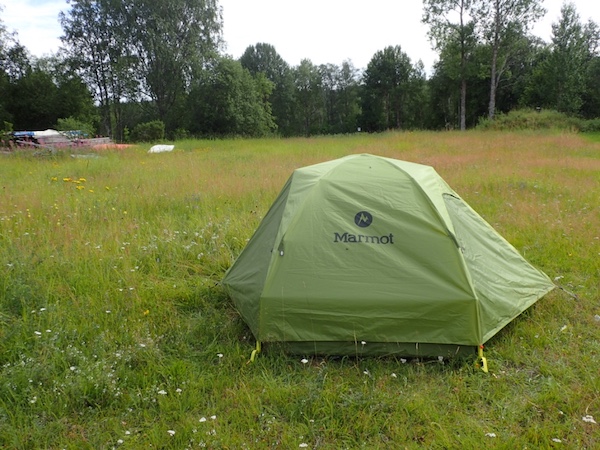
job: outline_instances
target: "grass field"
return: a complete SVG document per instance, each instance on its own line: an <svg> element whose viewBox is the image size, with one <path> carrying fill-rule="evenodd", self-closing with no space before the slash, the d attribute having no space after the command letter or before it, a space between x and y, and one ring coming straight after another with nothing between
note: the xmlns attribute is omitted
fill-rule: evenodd
<svg viewBox="0 0 600 450"><path fill-rule="evenodd" d="M600 447L600 139L572 134L550 133L451 132L447 133L396 133L301 139L182 141L171 154L147 154L145 147L100 152L97 157L73 158L66 154L37 158L25 153L0 156L0 447L17 449L190 448L260 449L264 448L375 449L418 448L591 449ZM293 169L353 153L370 153L433 165L446 181L532 263L544 271L568 292L556 288L486 344L490 374L474 369L473 359L418 361L396 358L303 358L270 351L247 363L255 342L218 283L244 246Z"/></svg>

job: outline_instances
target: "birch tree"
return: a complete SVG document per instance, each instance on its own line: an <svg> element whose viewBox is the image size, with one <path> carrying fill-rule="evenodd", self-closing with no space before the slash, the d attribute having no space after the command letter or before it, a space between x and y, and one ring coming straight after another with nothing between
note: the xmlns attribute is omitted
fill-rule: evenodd
<svg viewBox="0 0 600 450"><path fill-rule="evenodd" d="M477 0L475 7L475 16L477 20L477 26L484 40L491 47L490 78L490 84L488 110L488 118L493 119L495 115L497 89L512 56L521 48L527 32L546 12L541 6L542 0Z"/></svg>
<svg viewBox="0 0 600 450"><path fill-rule="evenodd" d="M435 49L441 51L449 47L454 47L458 49L459 57L459 67L456 75L460 83L460 130L466 130L466 110L467 82L470 56L475 46L476 42L474 31L475 24L472 18L473 0L423 0L424 9L422 22L430 26L428 34Z"/></svg>

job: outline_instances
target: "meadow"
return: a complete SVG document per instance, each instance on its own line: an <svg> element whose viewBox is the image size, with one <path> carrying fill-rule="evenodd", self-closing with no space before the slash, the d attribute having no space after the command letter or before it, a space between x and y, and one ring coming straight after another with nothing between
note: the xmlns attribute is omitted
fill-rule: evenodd
<svg viewBox="0 0 600 450"><path fill-rule="evenodd" d="M172 153L148 154L146 146L73 155L66 151L40 157L24 151L0 156L0 447L15 449L193 449L235 449L292 448L334 449L461 448L538 449L555 448L588 449L600 447L600 239L600 139L563 132L473 132L426 132L288 139L179 141ZM355 153L369 153L432 165L452 187L527 258L561 287L544 297L486 344L489 374L474 367L474 357L451 360L409 360L400 357L366 358L287 355L274 348L261 353L254 363L248 363L255 341L220 285L221 278L239 254L294 168Z"/></svg>

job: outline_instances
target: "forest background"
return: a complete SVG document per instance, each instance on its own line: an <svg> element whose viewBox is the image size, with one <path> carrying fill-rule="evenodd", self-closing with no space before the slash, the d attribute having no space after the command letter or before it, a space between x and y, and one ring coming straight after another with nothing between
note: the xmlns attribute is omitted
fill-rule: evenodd
<svg viewBox="0 0 600 450"><path fill-rule="evenodd" d="M583 23L573 3L564 3L548 43L530 34L531 28L544 14L543 0L424 0L422 20L429 28L429 38L439 56L429 75L420 61L414 61L397 45L384 48L374 54L365 69L357 68L350 62L316 65L306 58L296 66L289 65L269 42L250 45L238 60L224 54L222 11L217 0L99 1L73 0L60 16L63 46L55 55L35 59L0 20L0 123L4 132L53 128L65 130L80 129L92 135L109 136L119 142L165 139L230 137L291 136L425 129L465 129L490 124L499 115L520 109L555 110L573 119L569 126L586 131L600 130L600 27L591 19Z"/></svg>

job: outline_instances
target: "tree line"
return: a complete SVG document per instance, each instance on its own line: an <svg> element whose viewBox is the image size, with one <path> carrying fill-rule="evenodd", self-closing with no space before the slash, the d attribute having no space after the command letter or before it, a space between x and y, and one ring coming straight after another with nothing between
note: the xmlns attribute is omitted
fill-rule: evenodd
<svg viewBox="0 0 600 450"><path fill-rule="evenodd" d="M63 32L61 50L50 57L34 58L0 20L0 122L6 129L76 128L122 141L140 139L142 127L157 123L167 138L241 136L302 136L396 129L465 129L477 125L483 117L492 121L496 115L520 108L552 109L585 119L600 117L600 29L594 21L582 22L573 4L564 3L558 21L553 24L550 43L531 35L531 26L543 16L542 0L423 0L423 22L429 26L429 38L439 57L428 75L421 61L412 61L399 44L376 51L366 68L356 68L350 60L337 64L314 65L308 58L291 67L268 42L250 45L238 60L224 54L221 10L217 0L69 0L70 8L59 16Z"/></svg>

